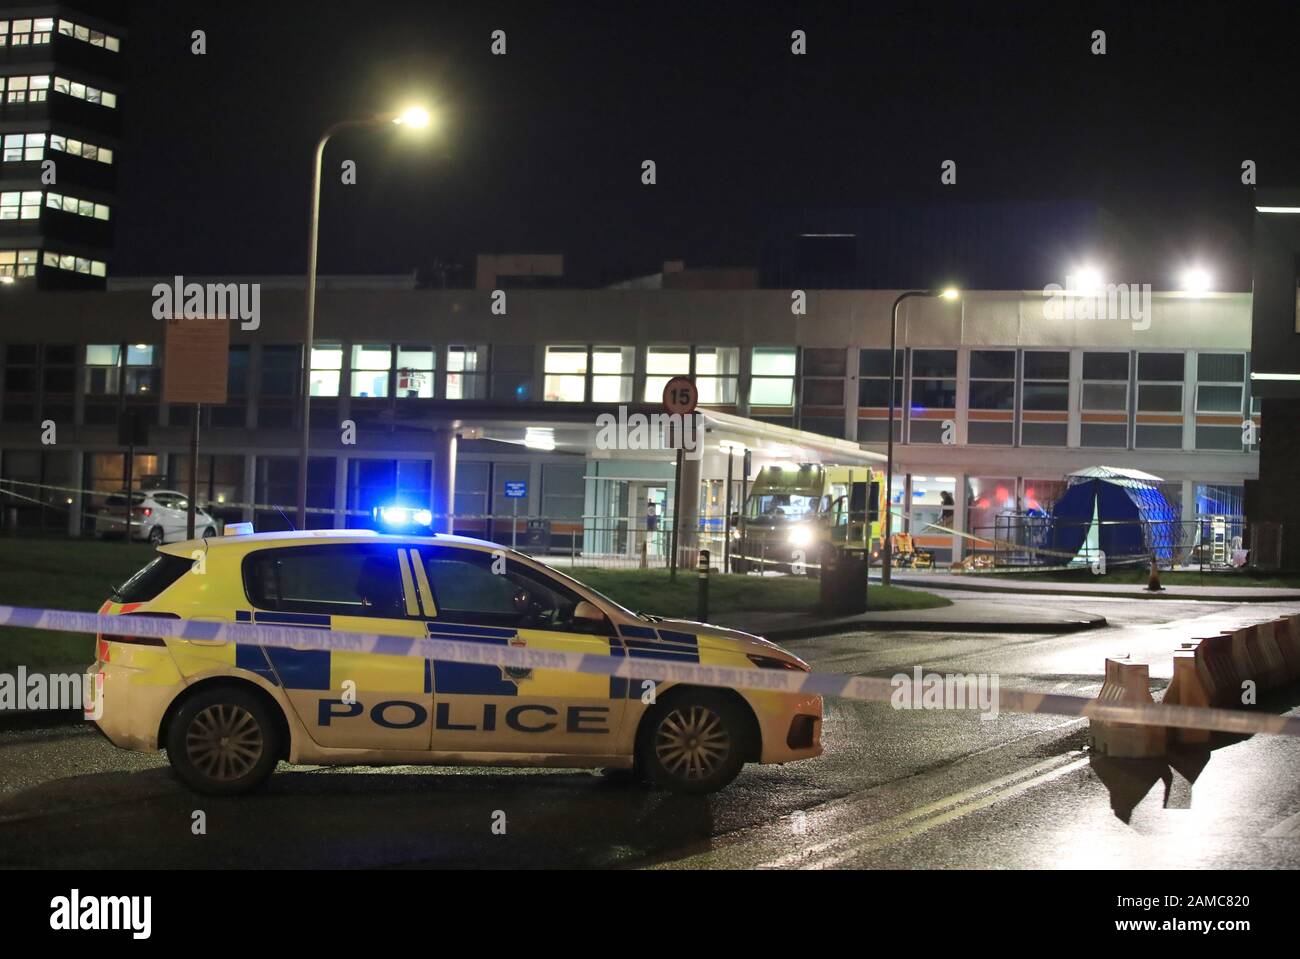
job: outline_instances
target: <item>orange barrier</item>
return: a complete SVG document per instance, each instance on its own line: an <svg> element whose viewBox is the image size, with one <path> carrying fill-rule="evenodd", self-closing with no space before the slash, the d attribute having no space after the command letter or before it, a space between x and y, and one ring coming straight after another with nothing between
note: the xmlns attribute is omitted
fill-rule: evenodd
<svg viewBox="0 0 1300 959"><path fill-rule="evenodd" d="M1162 700L1163 704L1199 707L1208 707L1212 705L1212 695L1203 682L1197 663L1197 643L1185 643L1173 655L1173 677ZM1209 742L1210 730L1169 727L1168 738L1174 742L1203 744Z"/></svg>
<svg viewBox="0 0 1300 959"><path fill-rule="evenodd" d="M1195 662L1198 675L1214 706L1227 708L1240 705L1240 694L1241 682L1231 653L1229 633L1200 639L1195 646Z"/></svg>
<svg viewBox="0 0 1300 959"><path fill-rule="evenodd" d="M1262 687L1266 689L1275 689L1285 685L1288 680L1288 670L1275 636L1275 622L1271 621L1259 624L1251 628L1248 644L1254 659L1262 668Z"/></svg>
<svg viewBox="0 0 1300 959"><path fill-rule="evenodd" d="M1274 621L1274 637L1287 669L1287 680L1292 681L1300 680L1300 615L1295 616L1285 616Z"/></svg>
<svg viewBox="0 0 1300 959"><path fill-rule="evenodd" d="M1090 720L1089 743L1095 751L1113 757L1142 758L1164 755L1166 748L1167 728L1155 726L1139 726ZM1133 663L1127 656L1122 658L1107 658L1105 662L1105 679L1098 698L1101 702L1130 705L1154 704L1149 687L1149 671L1146 663Z"/></svg>
<svg viewBox="0 0 1300 959"><path fill-rule="evenodd" d="M1228 631L1224 635L1228 637L1232 660L1238 681L1237 688L1240 695L1241 683L1248 680L1253 682L1258 689L1264 687L1261 678L1263 670L1252 654L1251 645L1248 641L1252 631L1249 626ZM1234 705L1240 705L1239 701Z"/></svg>

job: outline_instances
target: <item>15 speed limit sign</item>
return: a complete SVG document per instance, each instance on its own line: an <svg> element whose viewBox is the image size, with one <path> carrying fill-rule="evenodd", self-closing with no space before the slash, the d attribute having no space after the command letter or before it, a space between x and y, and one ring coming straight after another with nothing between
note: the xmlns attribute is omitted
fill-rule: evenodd
<svg viewBox="0 0 1300 959"><path fill-rule="evenodd" d="M696 385L692 379L682 376L678 376L670 379L665 385L663 393L663 404L666 411L671 414L689 414L695 412L698 402L698 391Z"/></svg>

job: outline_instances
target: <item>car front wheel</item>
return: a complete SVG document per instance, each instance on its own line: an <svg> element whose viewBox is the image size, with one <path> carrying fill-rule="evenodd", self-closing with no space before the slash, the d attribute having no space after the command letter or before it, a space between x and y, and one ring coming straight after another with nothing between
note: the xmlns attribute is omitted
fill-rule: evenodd
<svg viewBox="0 0 1300 959"><path fill-rule="evenodd" d="M207 795L235 795L248 792L263 784L274 770L279 758L279 733L271 711L263 699L245 690L219 687L198 692L180 707L169 726L167 741L168 758L179 779L193 790Z"/></svg>
<svg viewBox="0 0 1300 959"><path fill-rule="evenodd" d="M725 696L706 690L693 690L652 707L642 724L638 745L638 756L641 767L655 785L677 792L695 794L710 793L724 788L738 775L744 763L747 725L738 706Z"/></svg>

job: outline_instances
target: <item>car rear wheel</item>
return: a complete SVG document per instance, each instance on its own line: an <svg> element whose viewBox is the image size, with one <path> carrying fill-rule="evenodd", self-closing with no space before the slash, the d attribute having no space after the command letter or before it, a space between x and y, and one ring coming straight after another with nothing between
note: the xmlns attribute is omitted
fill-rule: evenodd
<svg viewBox="0 0 1300 959"><path fill-rule="evenodd" d="M148 536L149 543L155 546L164 544L165 535L161 526L155 526L150 529Z"/></svg>
<svg viewBox="0 0 1300 959"><path fill-rule="evenodd" d="M202 538L210 538L216 536L216 530L210 526L205 528L202 534Z"/></svg>
<svg viewBox="0 0 1300 959"><path fill-rule="evenodd" d="M219 687L197 693L180 707L169 727L167 739L168 758L178 777L191 789L209 795L237 795L253 790L264 783L274 770L280 753L277 727L270 709L262 698L245 690Z"/></svg>
<svg viewBox="0 0 1300 959"><path fill-rule="evenodd" d="M654 784L675 792L694 794L710 793L724 788L738 775L744 763L746 724L738 706L725 696L708 690L693 690L651 707L640 730L637 752L641 767Z"/></svg>

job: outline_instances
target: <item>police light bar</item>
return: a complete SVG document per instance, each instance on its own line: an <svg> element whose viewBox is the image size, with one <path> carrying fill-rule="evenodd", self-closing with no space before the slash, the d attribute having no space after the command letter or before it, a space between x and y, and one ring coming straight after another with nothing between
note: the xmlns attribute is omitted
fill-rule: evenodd
<svg viewBox="0 0 1300 959"><path fill-rule="evenodd" d="M254 533L254 524L251 522L226 523L223 530L223 535L228 536L250 535Z"/></svg>
<svg viewBox="0 0 1300 959"><path fill-rule="evenodd" d="M387 527L432 526L432 512L427 509L418 509L402 506L385 506L373 508L372 514L377 521Z"/></svg>

